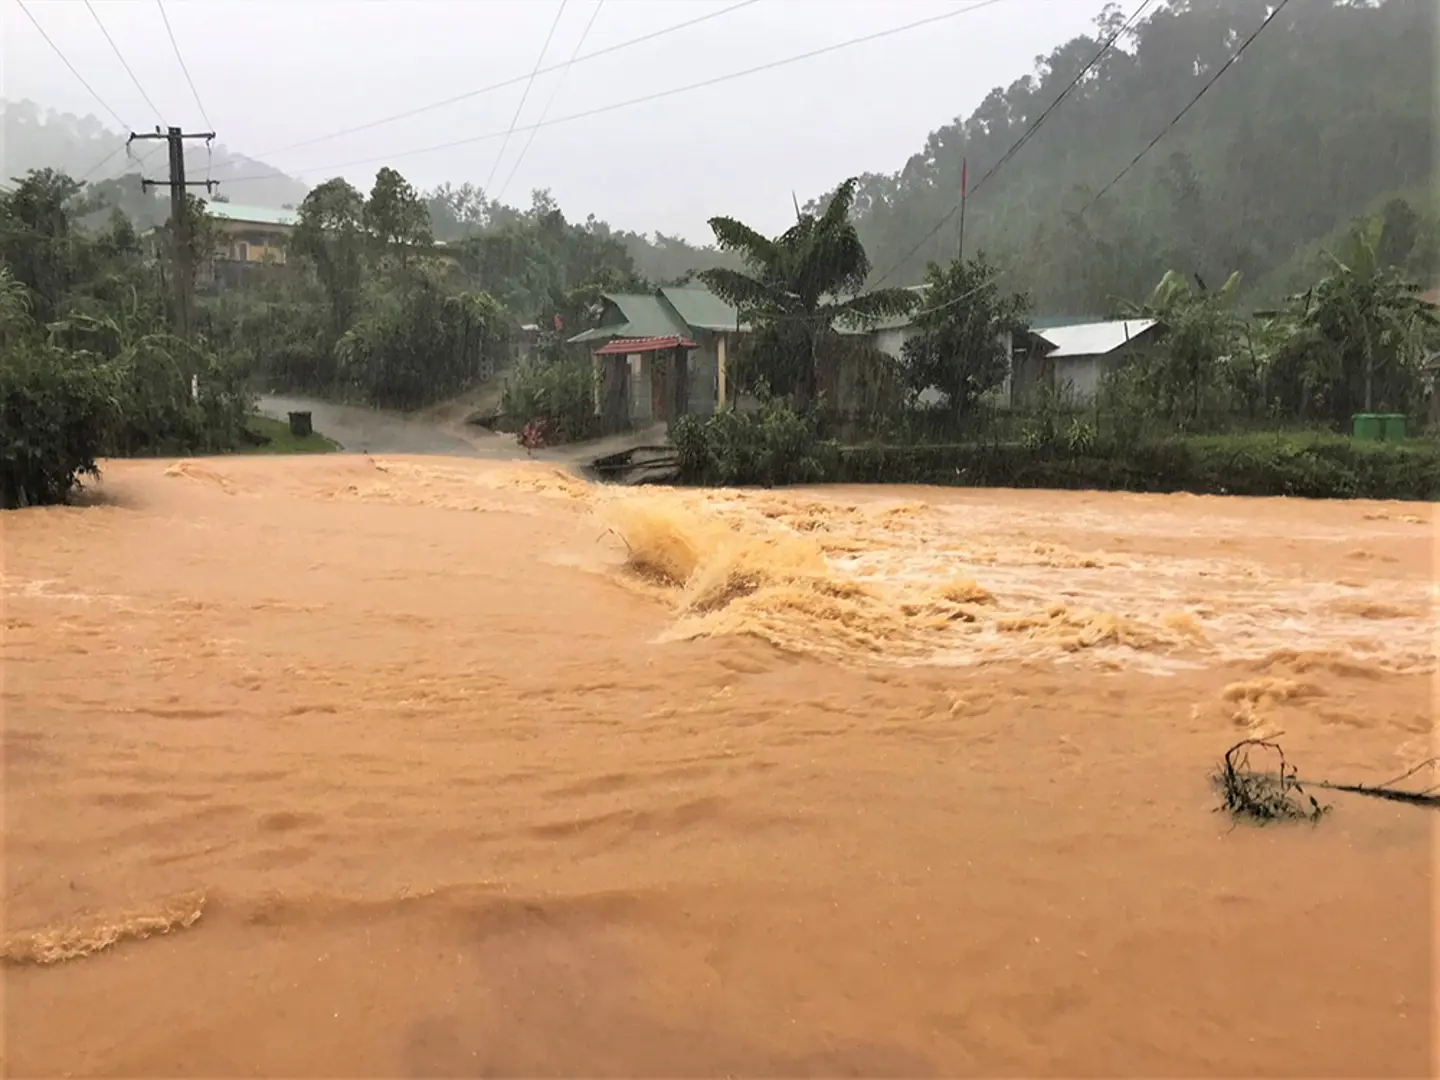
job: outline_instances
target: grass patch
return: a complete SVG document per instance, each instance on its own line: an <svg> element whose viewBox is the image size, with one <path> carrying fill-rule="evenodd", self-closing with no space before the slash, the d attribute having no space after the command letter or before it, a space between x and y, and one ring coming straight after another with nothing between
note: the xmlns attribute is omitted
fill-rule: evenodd
<svg viewBox="0 0 1440 1080"><path fill-rule="evenodd" d="M239 452L251 454L289 454L328 453L340 449L339 444L316 432L299 438L290 432L288 422L257 414L248 419L246 425L247 439Z"/></svg>

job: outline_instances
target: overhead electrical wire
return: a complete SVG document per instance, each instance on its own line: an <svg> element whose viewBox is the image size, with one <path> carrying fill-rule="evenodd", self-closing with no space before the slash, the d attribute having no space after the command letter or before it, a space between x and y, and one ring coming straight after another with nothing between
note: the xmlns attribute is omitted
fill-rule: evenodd
<svg viewBox="0 0 1440 1080"><path fill-rule="evenodd" d="M27 7L23 0L16 0L17 4L51 48L76 78L122 129L128 131L132 130L130 125L125 122L94 89L84 78L51 38Z"/></svg>
<svg viewBox="0 0 1440 1080"><path fill-rule="evenodd" d="M514 131L527 131L587 119L622 109L721 84L822 56L934 24L1004 2L1004 0L978 0L968 6L755 66L681 86L547 120L541 123L517 126ZM385 162L504 137L507 133L500 130L413 149L299 170L300 173L315 173ZM235 178L231 182L270 179L289 175L276 169L268 174Z"/></svg>
<svg viewBox="0 0 1440 1080"><path fill-rule="evenodd" d="M522 75L395 114L262 152L254 156L262 159L407 119L524 82L528 79L629 48L732 13L759 2L759 0L742 0L726 7L647 34L576 57L566 63L543 67L531 75Z"/></svg>
<svg viewBox="0 0 1440 1080"><path fill-rule="evenodd" d="M1085 77L1130 29L1154 0L1143 0L1118 31L1103 43L1098 51L1046 109L1042 111L1017 140L954 206L944 214L924 236L874 282L876 287L887 280L927 244L958 213L965 198L977 191L1027 143L1055 110L1080 84Z"/></svg>
<svg viewBox="0 0 1440 1080"><path fill-rule="evenodd" d="M529 94L560 21L568 4L568 0L560 0L557 10L530 76L526 83L523 91L483 189L489 191L514 131Z"/></svg>
<svg viewBox="0 0 1440 1080"><path fill-rule="evenodd" d="M1290 0L1279 0L1264 20L1238 47L1229 58L1212 76L1192 99L1131 161L1086 204L1081 213L1087 212L1094 206L1111 190L1168 134L1234 64L1249 46L1275 19L1286 6Z"/></svg>
<svg viewBox="0 0 1440 1080"><path fill-rule="evenodd" d="M128 142L122 142L109 153L78 178L78 182L83 183L101 169L118 155L127 151L129 146Z"/></svg>
<svg viewBox="0 0 1440 1080"><path fill-rule="evenodd" d="M563 85L565 78L589 35L604 4L604 0L597 0L590 17L573 51L569 62L561 69L559 77L538 119L537 124L545 121ZM500 188L492 201L500 202L534 141L538 127L534 127L530 131L526 141Z"/></svg>
<svg viewBox="0 0 1440 1080"><path fill-rule="evenodd" d="M214 131L214 127L209 118L174 34L164 5L163 0L156 0L163 21L174 53L188 84L202 118L208 130Z"/></svg>
<svg viewBox="0 0 1440 1080"><path fill-rule="evenodd" d="M137 90L155 115L157 121L163 123L163 114L155 104L126 60L118 46L102 22L91 0L84 0L87 9Z"/></svg>

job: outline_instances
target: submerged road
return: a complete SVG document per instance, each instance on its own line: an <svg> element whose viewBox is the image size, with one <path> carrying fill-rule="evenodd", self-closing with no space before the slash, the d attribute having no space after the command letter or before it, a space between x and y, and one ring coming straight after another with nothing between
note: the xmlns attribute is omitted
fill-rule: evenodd
<svg viewBox="0 0 1440 1080"><path fill-rule="evenodd" d="M441 455L497 460L540 460L568 466L586 465L595 458L640 445L666 442L663 424L631 434L529 452L518 444L514 435L490 432L462 421L447 425L419 416L286 395L262 395L256 405L262 414L284 421L290 411L310 411L314 430L338 443L345 452L360 453Z"/></svg>
<svg viewBox="0 0 1440 1080"><path fill-rule="evenodd" d="M525 454L512 437L488 434L477 428L472 439L424 419L409 417L403 414L294 396L266 395L259 398L258 409L265 415L284 420L290 411L309 411L316 431L335 441L346 451L360 453L425 454L489 458L505 460L523 458Z"/></svg>

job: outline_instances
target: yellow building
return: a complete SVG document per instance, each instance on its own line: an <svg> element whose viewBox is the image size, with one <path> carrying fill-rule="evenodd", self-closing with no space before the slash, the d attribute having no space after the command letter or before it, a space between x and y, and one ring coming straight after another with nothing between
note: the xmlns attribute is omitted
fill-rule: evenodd
<svg viewBox="0 0 1440 1080"><path fill-rule="evenodd" d="M217 260L244 263L284 263L286 240L299 221L298 211L214 201L208 201L205 210L214 221L222 239L215 256Z"/></svg>

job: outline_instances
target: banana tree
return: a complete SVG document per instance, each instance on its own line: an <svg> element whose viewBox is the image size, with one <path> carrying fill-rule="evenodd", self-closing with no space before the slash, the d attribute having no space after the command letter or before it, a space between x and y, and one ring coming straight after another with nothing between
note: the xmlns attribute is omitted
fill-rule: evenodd
<svg viewBox="0 0 1440 1080"><path fill-rule="evenodd" d="M1142 373L1149 395L1166 415L1180 422L1199 420L1207 390L1234 390L1231 366L1241 346L1241 323L1232 306L1242 275L1233 272L1219 291L1209 291L1202 285L1197 293L1185 276L1173 270L1166 273L1144 304L1121 303L1121 313L1128 318L1153 318L1165 328L1163 342L1151 364Z"/></svg>
<svg viewBox="0 0 1440 1080"><path fill-rule="evenodd" d="M1332 408L1341 413L1354 404L1356 382L1363 411L1371 412L1379 402L1391 407L1401 407L1417 386L1427 346L1435 341L1440 325L1435 309L1421 298L1421 287L1378 257L1379 221L1354 230L1342 257L1326 252L1332 271L1304 295L1292 298L1298 328L1317 344L1305 375L1313 387L1328 386Z"/></svg>
<svg viewBox="0 0 1440 1080"><path fill-rule="evenodd" d="M839 325L859 329L885 318L910 312L919 300L912 291L896 288L861 292L872 266L849 215L859 180L854 177L841 184L822 213L798 211L796 223L776 238L768 238L734 218L716 217L709 221L719 247L742 258L745 271L720 268L700 272L699 279L720 297L735 307L754 330L755 375L777 394L793 394L797 407L808 408L821 384L821 369Z"/></svg>

